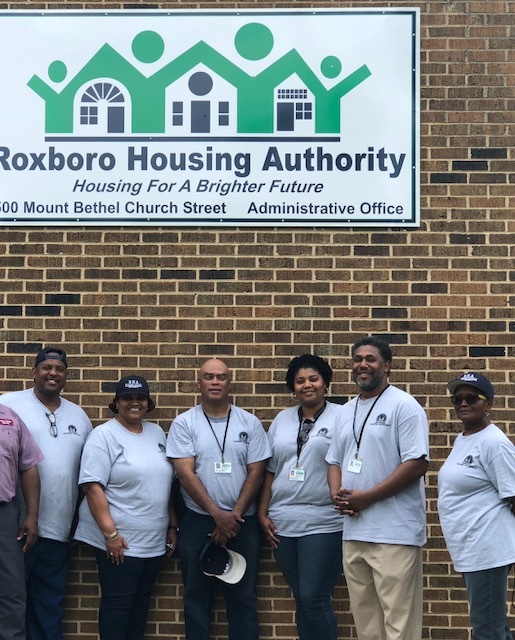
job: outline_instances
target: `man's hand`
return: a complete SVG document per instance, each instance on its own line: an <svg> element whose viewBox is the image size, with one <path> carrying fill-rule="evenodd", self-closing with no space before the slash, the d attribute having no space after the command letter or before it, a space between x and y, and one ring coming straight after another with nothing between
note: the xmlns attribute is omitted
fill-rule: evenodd
<svg viewBox="0 0 515 640"><path fill-rule="evenodd" d="M213 516L216 526L215 530L212 533L212 538L216 544L224 547L228 540L236 537L240 530L240 523L244 522L243 518L235 513L223 511L220 510L217 514Z"/></svg>
<svg viewBox="0 0 515 640"><path fill-rule="evenodd" d="M37 518L27 515L23 521L20 528L17 538L18 541L21 541L26 535L26 540L23 549L23 553L25 553L33 546L37 539L38 535L38 525Z"/></svg>

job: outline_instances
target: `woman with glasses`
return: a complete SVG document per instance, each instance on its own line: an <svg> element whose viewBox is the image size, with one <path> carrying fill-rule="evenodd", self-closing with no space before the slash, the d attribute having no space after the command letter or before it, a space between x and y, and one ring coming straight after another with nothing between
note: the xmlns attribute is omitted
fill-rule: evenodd
<svg viewBox="0 0 515 640"><path fill-rule="evenodd" d="M268 432L272 453L265 476L258 508L258 517L266 537L270 543L279 566L296 599L296 620L300 640L337 640L337 621L331 602L332 593L342 573L342 548L341 543L343 520L332 504L327 481L327 465L325 458L333 435L340 426L340 406L326 401L325 395L332 378L332 369L325 360L315 355L305 354L291 360L286 375L286 385L298 402L297 406L284 410L277 415Z"/></svg>
<svg viewBox="0 0 515 640"><path fill-rule="evenodd" d="M116 417L94 429L84 448L79 479L86 496L80 507L79 520L75 538L88 544L93 548L97 563L102 594L99 613L100 640L143 640L151 592L167 548L171 554L176 543L177 523L171 503L171 488L174 472L166 456L166 436L159 425L145 420L147 413L155 407L145 378L133 375L122 378L117 384L115 398L109 406Z"/></svg>
<svg viewBox="0 0 515 640"><path fill-rule="evenodd" d="M452 394L451 400L458 418L463 423L463 432L456 437L451 453L440 470L438 480L439 487L438 508L443 533L456 571L462 574L466 587L474 640L512 640L512 635L507 623L506 604L507 579L511 566L515 559L515 447L506 436L491 420L490 415L494 397L494 389L487 377L470 371L447 385Z"/></svg>

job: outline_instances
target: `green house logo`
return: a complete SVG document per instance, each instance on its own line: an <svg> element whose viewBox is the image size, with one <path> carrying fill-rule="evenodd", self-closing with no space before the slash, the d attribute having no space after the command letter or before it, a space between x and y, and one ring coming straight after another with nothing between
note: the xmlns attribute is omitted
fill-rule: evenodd
<svg viewBox="0 0 515 640"><path fill-rule="evenodd" d="M285 135L289 139L340 135L342 98L370 76L371 72L365 63L343 78L341 59L327 54L313 70L294 47L278 58L273 59L274 36L270 28L258 22L250 22L237 29L234 38L234 58L230 59L202 40L168 61L163 60L166 42L158 32L149 30L137 33L131 42L132 62L108 44L103 45L71 79L65 61L53 60L48 67L48 79L33 75L27 84L44 102L46 136L71 137L76 140L124 138L165 139L208 139L241 140ZM244 69L257 61L261 61L262 69L253 75ZM153 73L144 74L145 65L152 65Z"/></svg>

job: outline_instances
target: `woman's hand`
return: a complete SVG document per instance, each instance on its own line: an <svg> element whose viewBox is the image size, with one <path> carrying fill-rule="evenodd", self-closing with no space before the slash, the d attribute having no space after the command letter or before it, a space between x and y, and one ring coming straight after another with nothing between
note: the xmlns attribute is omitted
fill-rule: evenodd
<svg viewBox="0 0 515 640"><path fill-rule="evenodd" d="M124 538L120 535L112 540L106 540L106 554L107 558L111 560L112 563L118 565L124 561L124 550L129 548L127 543Z"/></svg>
<svg viewBox="0 0 515 640"><path fill-rule="evenodd" d="M168 529L166 543L167 550L166 551L166 557L171 557L177 548L178 540L177 529Z"/></svg>
<svg viewBox="0 0 515 640"><path fill-rule="evenodd" d="M268 541L273 549L277 549L279 544L279 539L277 535L278 532L272 520L267 516L260 516L259 521L266 537Z"/></svg>

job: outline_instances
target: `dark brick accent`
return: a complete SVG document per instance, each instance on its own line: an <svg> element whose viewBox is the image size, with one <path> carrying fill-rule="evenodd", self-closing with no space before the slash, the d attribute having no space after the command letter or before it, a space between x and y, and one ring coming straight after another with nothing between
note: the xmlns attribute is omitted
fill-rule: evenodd
<svg viewBox="0 0 515 640"><path fill-rule="evenodd" d="M162 269L160 273L160 278L163 279L193 280L197 280L197 272L194 270L166 270Z"/></svg>
<svg viewBox="0 0 515 640"><path fill-rule="evenodd" d="M469 357L492 357L496 356L501 357L505 357L506 353L506 347L469 347Z"/></svg>
<svg viewBox="0 0 515 640"><path fill-rule="evenodd" d="M470 331L487 332L505 332L507 327L506 322L500 321L470 321Z"/></svg>
<svg viewBox="0 0 515 640"><path fill-rule="evenodd" d="M21 306L8 305L6 306L0 306L0 317L1 315L10 316L22 316L23 314L23 310Z"/></svg>
<svg viewBox="0 0 515 640"><path fill-rule="evenodd" d="M450 244L470 244L474 245L485 244L486 238L485 234L454 234L450 233Z"/></svg>
<svg viewBox="0 0 515 640"><path fill-rule="evenodd" d="M455 171L488 171L488 161L470 160L456 160L452 162L452 169Z"/></svg>
<svg viewBox="0 0 515 640"><path fill-rule="evenodd" d="M467 183L467 174L457 174L449 172L450 173L434 173L430 174L430 183L436 184L457 183Z"/></svg>
<svg viewBox="0 0 515 640"><path fill-rule="evenodd" d="M372 318L407 318L408 314L407 309L403 308L372 308Z"/></svg>
<svg viewBox="0 0 515 640"><path fill-rule="evenodd" d="M80 294L46 294L45 299L45 304L81 304L81 298Z"/></svg>
<svg viewBox="0 0 515 640"><path fill-rule="evenodd" d="M506 148L477 148L475 149L471 149L471 158L476 159L505 159L509 156Z"/></svg>
<svg viewBox="0 0 515 640"><path fill-rule="evenodd" d="M201 280L235 280L235 270L200 270L199 276Z"/></svg>
<svg viewBox="0 0 515 640"><path fill-rule="evenodd" d="M61 306L56 306L32 305L34 306L27 306L25 310L25 316L49 316L56 317L61 315Z"/></svg>
<svg viewBox="0 0 515 640"><path fill-rule="evenodd" d="M42 343L7 343L7 353L28 353L35 354L40 351L42 347Z"/></svg>
<svg viewBox="0 0 515 640"><path fill-rule="evenodd" d="M148 280L153 280L157 279L157 271L149 269L126 269L122 271L122 279L127 280L141 280L139 279Z"/></svg>

